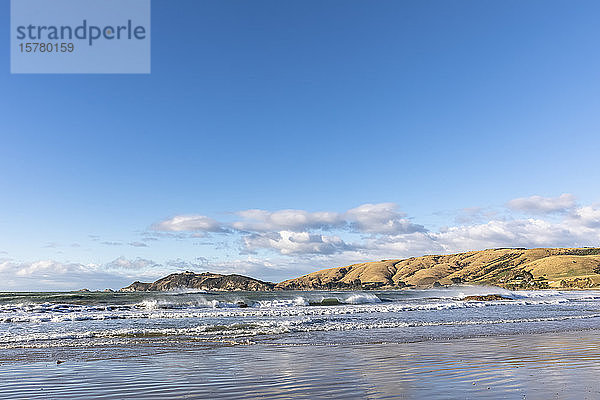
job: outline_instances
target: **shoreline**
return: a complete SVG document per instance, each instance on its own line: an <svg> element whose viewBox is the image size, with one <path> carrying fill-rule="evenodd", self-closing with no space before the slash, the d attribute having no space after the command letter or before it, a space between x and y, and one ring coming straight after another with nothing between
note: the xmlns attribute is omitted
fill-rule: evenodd
<svg viewBox="0 0 600 400"><path fill-rule="evenodd" d="M83 346L76 344L71 345L41 346L18 346L7 348L0 348L0 365L8 365L12 363L51 363L59 359L64 363L70 359L76 362L104 361L122 358L127 359L134 358L138 356L152 356L158 354L201 351L208 349L233 348L337 348L342 349L416 345L423 346L430 344L458 344L463 345L469 342L480 342L491 341L495 342L508 341L512 339L523 340L527 338L534 340L550 337L577 335L598 337L599 352L600 356L600 326L591 328L580 328L521 333L523 332L493 334L489 335L482 334L462 337L419 338L403 341L366 341L355 343L342 342L312 343L303 342L291 343L280 342L276 340L255 342L251 340L238 341L232 340L196 339L184 338L156 341L151 339L133 340L112 343L100 342ZM112 354L106 358L97 358L98 354L118 348L122 357ZM6 359L4 353L22 353L24 357L14 360ZM93 353L96 358L74 357L68 357L68 353L81 355L88 352ZM142 349L147 351L142 355L136 353ZM59 358L54 354L63 354Z"/></svg>
<svg viewBox="0 0 600 400"><path fill-rule="evenodd" d="M179 348L176 344L136 355L94 359L70 360L60 364L48 361L1 362L0 389L6 399L21 398L73 398L84 397L120 398L202 397L221 398L311 398L320 397L343 398L429 398L434 399L457 398L542 398L591 399L600 397L600 383L597 379L600 368L600 329L577 331L492 336L406 343L294 345L259 344L251 346L199 346ZM84 350L100 356L93 348Z"/></svg>

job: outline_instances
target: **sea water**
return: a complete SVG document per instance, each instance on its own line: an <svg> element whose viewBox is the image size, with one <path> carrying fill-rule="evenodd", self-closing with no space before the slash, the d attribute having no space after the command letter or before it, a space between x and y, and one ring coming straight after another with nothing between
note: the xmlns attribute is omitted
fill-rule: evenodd
<svg viewBox="0 0 600 400"><path fill-rule="evenodd" d="M136 344L168 345L190 343L219 346L267 344L282 345L346 345L384 343L401 343L501 335L570 331L600 328L600 291L510 291L493 287L455 286L448 288L421 290L374 291L333 291L213 292L191 291L115 293L77 292L63 293L0 293L0 349L10 350L61 347L69 348ZM488 301L463 301L466 295L500 294L508 300Z"/></svg>

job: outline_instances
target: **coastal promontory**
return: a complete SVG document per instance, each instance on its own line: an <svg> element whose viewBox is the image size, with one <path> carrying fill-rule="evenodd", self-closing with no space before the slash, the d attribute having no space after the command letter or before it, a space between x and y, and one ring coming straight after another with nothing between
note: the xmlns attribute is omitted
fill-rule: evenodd
<svg viewBox="0 0 600 400"><path fill-rule="evenodd" d="M196 274L192 272L173 274L151 283L135 282L120 291L167 291L185 288L224 291L242 290L247 291L292 290L354 290L418 288L438 287L459 284L500 286L509 289L587 289L600 287L600 248L499 248L446 255L434 255L360 263L321 270L275 284L239 275L225 275L210 273Z"/></svg>
<svg viewBox="0 0 600 400"><path fill-rule="evenodd" d="M222 291L234 291L238 290L245 291L266 291L274 289L274 284L236 274L226 275L211 273L210 272L197 274L193 272L185 271L187 272L171 274L152 283L145 283L137 281L119 291L124 292L149 291L168 291L180 289L192 289Z"/></svg>

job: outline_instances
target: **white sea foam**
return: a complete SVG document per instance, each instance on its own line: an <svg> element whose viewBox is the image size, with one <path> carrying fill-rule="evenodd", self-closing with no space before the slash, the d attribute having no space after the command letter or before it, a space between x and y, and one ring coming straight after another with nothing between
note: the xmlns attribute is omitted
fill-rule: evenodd
<svg viewBox="0 0 600 400"><path fill-rule="evenodd" d="M354 294L348 297L343 300L343 303L352 304L362 304L377 303L381 303L381 300L376 295L369 293L357 293L359 294Z"/></svg>
<svg viewBox="0 0 600 400"><path fill-rule="evenodd" d="M264 308L279 307L289 307L308 306L309 302L302 296L298 296L292 299L282 299L264 300L260 300L255 303L258 307Z"/></svg>
<svg viewBox="0 0 600 400"><path fill-rule="evenodd" d="M586 295L523 296L519 299L508 301L470 302L452 299L426 300L415 299L410 301L382 303L374 294L356 294L340 300L346 303L338 306L316 306L308 307L309 302L306 298L299 296L293 299L263 300L253 303L254 307L240 308L235 302L223 302L212 300L196 305L184 306L180 304L176 306L155 300L147 300L132 307L116 306L89 307L85 306L65 307L35 307L25 306L13 309L0 309L0 323L35 323L124 319L194 319L244 317L270 317L336 315L391 313L418 311L432 311L503 306L513 307L518 306L555 305L568 303L574 301L594 301L598 295Z"/></svg>
<svg viewBox="0 0 600 400"><path fill-rule="evenodd" d="M59 341L88 339L173 337L210 339L214 340L233 339L244 337L252 337L262 335L280 335L288 333L309 332L352 331L420 327L467 326L476 326L568 321L600 318L600 313L587 315L527 318L491 319L440 321L379 321L369 322L316 320L305 318L296 320L266 321L244 324L237 323L222 325L199 325L187 328L124 328L120 329L55 333L51 332L39 333L30 333L8 336L4 335L0 336L0 347L18 344L29 344L35 342Z"/></svg>
<svg viewBox="0 0 600 400"><path fill-rule="evenodd" d="M159 294L136 294L129 297L110 297L110 301L127 304L106 304L106 300L81 304L65 303L65 296L56 299L56 304L49 301L37 302L22 300L0 304L0 347L21 346L45 346L57 344L89 345L109 340L115 341L168 339L174 341L186 339L224 341L252 340L259 341L268 334L278 338L313 338L311 332L356 331L350 335L342 335L337 338L361 334L361 330L389 330L408 337L414 332L425 332L432 337L439 337L446 332L461 334L502 330L509 333L527 331L532 326L543 327L592 327L599 323L593 319L600 317L600 291L577 292L561 291L501 291L488 288L461 287L428 291L365 292L230 293L210 294L201 293ZM488 294L497 293L513 299L481 302L462 301L463 296ZM478 327L496 325L493 329Z"/></svg>

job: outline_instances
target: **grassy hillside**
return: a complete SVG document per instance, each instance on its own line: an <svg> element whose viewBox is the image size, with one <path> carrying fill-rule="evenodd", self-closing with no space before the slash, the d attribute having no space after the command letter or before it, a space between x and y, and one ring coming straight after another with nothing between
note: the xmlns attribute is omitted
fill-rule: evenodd
<svg viewBox="0 0 600 400"><path fill-rule="evenodd" d="M356 264L322 270L279 283L275 288L284 289L353 289L400 288L408 286L423 287L461 283L497 285L511 289L542 288L582 288L600 287L600 248L559 248L513 249L504 248L470 252L448 255L430 255L400 260L386 260Z"/></svg>

